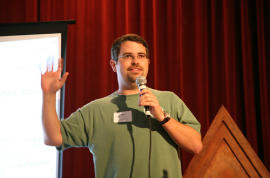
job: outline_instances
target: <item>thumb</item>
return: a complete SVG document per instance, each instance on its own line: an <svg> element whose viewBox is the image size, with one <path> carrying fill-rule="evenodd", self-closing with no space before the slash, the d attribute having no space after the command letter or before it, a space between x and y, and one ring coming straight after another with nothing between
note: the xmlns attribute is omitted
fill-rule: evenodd
<svg viewBox="0 0 270 178"><path fill-rule="evenodd" d="M62 77L60 80L59 80L62 85L64 84L69 74L67 71Z"/></svg>

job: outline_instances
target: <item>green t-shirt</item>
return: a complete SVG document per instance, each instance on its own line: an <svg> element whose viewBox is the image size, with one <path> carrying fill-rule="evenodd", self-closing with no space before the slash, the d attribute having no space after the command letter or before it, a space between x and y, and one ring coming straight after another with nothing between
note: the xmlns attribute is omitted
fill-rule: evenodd
<svg viewBox="0 0 270 178"><path fill-rule="evenodd" d="M95 173L97 178L125 178L129 177L138 178L144 178L148 177L149 134L149 123L144 114L144 107L138 105L139 95L119 95L115 92L108 96L91 102L70 115L68 119L61 121L61 131L63 139L63 144L60 149L64 150L69 147L88 147L94 157ZM169 136L159 123L153 118L151 119L152 131L151 169L151 177L156 178L178 178L182 177L181 170L180 159L178 155L178 147ZM193 115L180 98L171 92L155 90L151 89L152 93L156 96L162 108L173 118L184 124L189 125L200 133L200 124Z"/></svg>

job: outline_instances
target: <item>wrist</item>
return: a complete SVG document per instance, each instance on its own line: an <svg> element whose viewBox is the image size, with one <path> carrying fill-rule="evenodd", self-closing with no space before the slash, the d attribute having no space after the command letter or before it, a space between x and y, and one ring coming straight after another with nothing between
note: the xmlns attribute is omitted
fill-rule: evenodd
<svg viewBox="0 0 270 178"><path fill-rule="evenodd" d="M163 120L162 120L158 122L162 125L168 122L171 118L169 114L165 111L162 109L163 115Z"/></svg>
<svg viewBox="0 0 270 178"><path fill-rule="evenodd" d="M43 93L43 100L55 100L56 98L56 93Z"/></svg>

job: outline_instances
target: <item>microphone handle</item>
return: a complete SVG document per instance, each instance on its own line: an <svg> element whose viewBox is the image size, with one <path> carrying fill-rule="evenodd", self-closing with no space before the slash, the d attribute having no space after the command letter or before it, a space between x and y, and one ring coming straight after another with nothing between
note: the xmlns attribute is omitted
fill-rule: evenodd
<svg viewBox="0 0 270 178"><path fill-rule="evenodd" d="M145 110L145 114L150 116L151 112L150 114L149 106L144 106ZM141 91L145 89L147 87L145 86L147 85L143 84L139 86L139 90Z"/></svg>

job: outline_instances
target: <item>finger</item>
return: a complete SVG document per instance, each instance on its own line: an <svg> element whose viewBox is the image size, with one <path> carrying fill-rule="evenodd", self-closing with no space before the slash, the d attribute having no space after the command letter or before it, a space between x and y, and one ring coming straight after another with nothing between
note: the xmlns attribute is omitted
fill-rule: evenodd
<svg viewBox="0 0 270 178"><path fill-rule="evenodd" d="M46 67L46 70L45 72L46 74L49 70L47 65Z"/></svg>
<svg viewBox="0 0 270 178"><path fill-rule="evenodd" d="M148 102L143 102L139 105L142 106L148 106L153 107L157 106L157 103L156 103L152 101L146 101Z"/></svg>
<svg viewBox="0 0 270 178"><path fill-rule="evenodd" d="M147 92L143 93L140 97L141 100L144 100L147 99L145 100L150 99L156 99L156 96L151 93Z"/></svg>
<svg viewBox="0 0 270 178"><path fill-rule="evenodd" d="M60 80L59 80L62 85L64 84L69 74L67 71L62 77Z"/></svg>
<svg viewBox="0 0 270 178"><path fill-rule="evenodd" d="M147 94L152 94L150 90L146 89L144 89L140 91L140 94L141 96Z"/></svg>
<svg viewBox="0 0 270 178"><path fill-rule="evenodd" d="M62 58L59 58L58 63L58 67L57 71L59 72L62 71L62 62L63 62Z"/></svg>
<svg viewBox="0 0 270 178"><path fill-rule="evenodd" d="M61 59L56 60L58 61L53 60L52 65L52 71L55 72L59 72L59 60ZM57 65L56 63L57 61ZM61 67L61 66L60 65L60 67Z"/></svg>
<svg viewBox="0 0 270 178"><path fill-rule="evenodd" d="M155 106L160 104L159 103L156 97L157 96L155 96L151 94L146 94L142 96L141 97L139 101L140 105L147 105L151 103L151 106Z"/></svg>
<svg viewBox="0 0 270 178"><path fill-rule="evenodd" d="M52 62L49 66L49 71L52 72L53 72L53 64Z"/></svg>
<svg viewBox="0 0 270 178"><path fill-rule="evenodd" d="M156 98L152 96L142 96L144 97L140 98L140 103L153 102L157 103L158 102Z"/></svg>

